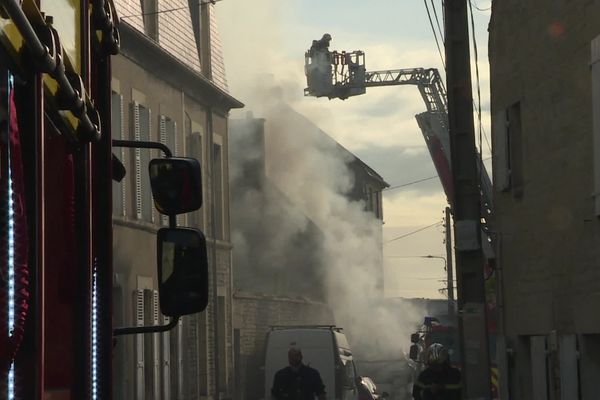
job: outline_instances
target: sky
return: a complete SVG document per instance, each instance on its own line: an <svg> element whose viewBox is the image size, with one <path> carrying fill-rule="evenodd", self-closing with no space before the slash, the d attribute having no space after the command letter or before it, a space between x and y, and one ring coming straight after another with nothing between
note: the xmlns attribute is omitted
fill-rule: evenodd
<svg viewBox="0 0 600 400"><path fill-rule="evenodd" d="M305 97L304 54L313 40L328 32L332 37L330 50L365 51L367 71L418 67L437 68L443 73L443 67L423 0L225 0L215 3L230 94L250 106L256 98L257 82L267 76L283 88L284 99L295 109L310 119L324 131L378 172L392 187L435 176L436 172L414 115L425 111L425 105L416 87L400 86L368 89L366 94L345 100ZM386 297L413 297L444 298L438 290L446 285L443 258L426 258L422 256L446 257L442 219L447 202L438 178L400 188L385 191L383 199L384 223L383 227L385 288ZM482 104L483 156L490 172L489 68L487 61L487 26L490 15L490 0L473 0ZM426 0L434 23L437 28L432 2L442 23L441 0ZM391 240L430 225L434 226L397 240ZM233 118L242 118L248 109L231 113Z"/></svg>

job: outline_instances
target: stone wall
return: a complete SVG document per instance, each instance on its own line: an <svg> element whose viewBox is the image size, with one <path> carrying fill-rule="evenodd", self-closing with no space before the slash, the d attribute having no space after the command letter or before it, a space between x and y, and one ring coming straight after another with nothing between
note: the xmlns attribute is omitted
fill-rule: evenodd
<svg viewBox="0 0 600 400"><path fill-rule="evenodd" d="M333 325L335 321L332 312L326 304L314 302L299 298L274 297L243 292L235 292L233 300L234 337L235 376L236 374L235 395L237 400L256 400L264 397L264 357L266 336L271 326L302 325Z"/></svg>

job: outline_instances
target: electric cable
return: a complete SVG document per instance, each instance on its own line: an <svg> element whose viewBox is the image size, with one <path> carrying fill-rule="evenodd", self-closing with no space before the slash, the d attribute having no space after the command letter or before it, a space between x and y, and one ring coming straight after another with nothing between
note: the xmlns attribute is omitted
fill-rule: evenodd
<svg viewBox="0 0 600 400"><path fill-rule="evenodd" d="M387 244L394 241L402 239L420 232L438 225L442 224L443 223L439 221L435 223L418 229L405 234L399 236L385 242L384 244Z"/></svg>
<svg viewBox="0 0 600 400"><path fill-rule="evenodd" d="M478 123L479 149L479 181L480 183L483 173L483 161L482 148L483 138L482 129L481 106L481 92L480 77L478 63L478 52L474 19L472 2L469 0L469 7L471 23L472 37L474 53L475 71L476 75L477 95L477 101L478 99L477 107Z"/></svg>
<svg viewBox="0 0 600 400"><path fill-rule="evenodd" d="M137 14L133 14L119 17L119 19L123 19L151 15L155 15L165 13L178 11L183 10L188 10L190 9L190 5L187 6L169 9L159 10L159 11ZM212 0L202 1L202 0L197 3L192 5L199 5L197 6L208 4L213 4L213 5L217 2L223 1L221 0Z"/></svg>
<svg viewBox="0 0 600 400"><path fill-rule="evenodd" d="M436 6L435 5L434 0L430 0L433 10L440 37L441 38L443 43L445 43L445 36L442 30L439 19Z"/></svg>
<svg viewBox="0 0 600 400"><path fill-rule="evenodd" d="M441 60L442 64L445 70L445 62L440 46L431 15L428 4L427 5L427 0L423 0L427 13L430 24L438 50Z"/></svg>

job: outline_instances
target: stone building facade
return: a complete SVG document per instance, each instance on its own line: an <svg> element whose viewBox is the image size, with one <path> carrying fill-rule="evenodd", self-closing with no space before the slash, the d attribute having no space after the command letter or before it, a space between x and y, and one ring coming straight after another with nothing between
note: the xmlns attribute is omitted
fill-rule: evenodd
<svg viewBox="0 0 600 400"><path fill-rule="evenodd" d="M600 2L584 0L543 2L493 1L489 43L493 148L494 202L495 208L498 270L500 279L498 357L500 370L502 399L594 399L598 397L597 378L600 373L600 271L598 264L600 248L600 91Z"/></svg>
<svg viewBox="0 0 600 400"><path fill-rule="evenodd" d="M178 156L197 158L201 163L203 188L203 206L200 210L177 217L178 225L201 229L206 235L209 254L209 276L216 276L216 287L210 282L209 306L205 312L184 317L176 328L166 333L122 336L117 339L114 355L114 398L143 400L231 398L234 390L232 295L232 249L229 224L228 123L228 110L244 106L228 93L219 49L213 46L207 53L203 40L208 28L202 21L210 21L214 7L173 0L146 0L141 2L118 0L114 2L121 19L121 54L113 59L112 106L113 139L147 140L165 143ZM147 168L149 159L162 156L157 151L114 148L114 153L125 165L127 172L126 179L113 185L114 245L114 326L126 326L162 324L168 321L158 311L156 260L156 231L167 224L166 218L158 214L152 203ZM218 41L214 18L210 27L214 42ZM158 9L175 11L157 13Z"/></svg>

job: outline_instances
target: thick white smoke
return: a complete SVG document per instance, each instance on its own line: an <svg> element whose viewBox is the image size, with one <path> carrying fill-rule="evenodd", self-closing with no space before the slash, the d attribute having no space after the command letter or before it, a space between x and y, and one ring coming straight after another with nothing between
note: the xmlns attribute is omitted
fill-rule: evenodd
<svg viewBox="0 0 600 400"><path fill-rule="evenodd" d="M333 310L337 324L343 327L357 356L363 360L402 359L409 344L410 334L422 319L423 312L408 304L397 309L393 309L385 304L380 280L383 273L382 256L382 225L372 212L365 211L364 203L349 200L347 195L354 183L354 177L347 164L353 159L349 153L341 150L339 145L320 130L306 118L296 112L284 102L280 93L285 90L279 86L269 91L263 81L262 89L253 93L266 94L247 105L258 115L265 120L266 177L290 199L296 209L316 225L322 233L322 248L319 254L327 301ZM266 214L277 218L266 222L279 221L268 249L274 268L285 268L285 258L290 249L283 243L289 243L287 236L293 236L306 225L297 220L299 214L289 213L291 221L285 221L279 208L273 207L273 211ZM243 207L251 213L259 207L256 195L249 195L247 205ZM247 241L239 232L234 235L234 246L243 246ZM267 209L273 200L268 196L259 199ZM236 160L230 159L234 172ZM234 228L241 221L231 221ZM282 247L271 245L278 242Z"/></svg>

